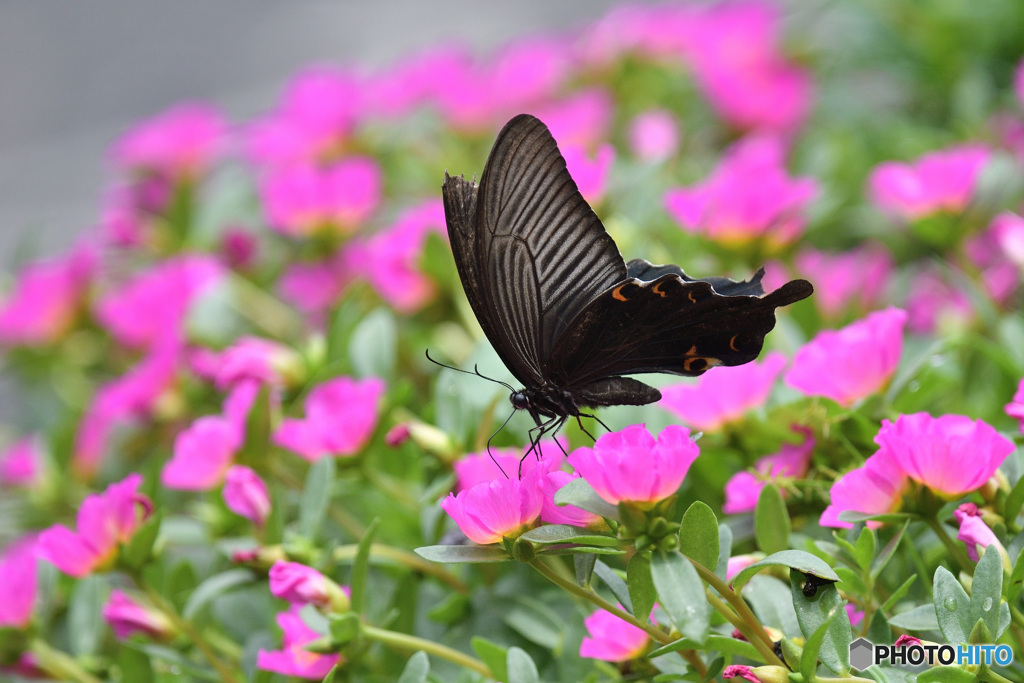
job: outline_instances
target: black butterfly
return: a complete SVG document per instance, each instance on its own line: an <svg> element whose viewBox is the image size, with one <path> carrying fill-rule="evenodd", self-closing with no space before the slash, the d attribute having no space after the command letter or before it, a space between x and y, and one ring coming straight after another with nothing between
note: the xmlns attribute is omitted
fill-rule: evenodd
<svg viewBox="0 0 1024 683"><path fill-rule="evenodd" d="M676 265L657 266L639 258L625 263L617 247L579 191L548 128L535 117L523 114L511 119L500 132L488 158L479 185L445 173L443 200L452 249L466 295L484 332L507 367L525 387L509 396L514 408L527 410L537 425L530 433L533 445L546 432L559 429L568 417L592 417L580 409L616 405L644 405L661 399L659 390L624 375L655 372L697 376L716 365L735 366L755 360L762 348L765 336L775 325L774 309L807 298L814 290L806 280L794 280L765 296L760 284L763 268L750 281L738 282L722 277L691 279Z"/></svg>

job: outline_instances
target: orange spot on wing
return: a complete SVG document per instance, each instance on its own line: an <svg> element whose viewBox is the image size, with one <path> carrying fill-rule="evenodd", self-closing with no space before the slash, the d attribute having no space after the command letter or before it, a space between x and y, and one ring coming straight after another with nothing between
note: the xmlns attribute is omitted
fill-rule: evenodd
<svg viewBox="0 0 1024 683"><path fill-rule="evenodd" d="M658 282L651 288L653 292L657 294L663 298L668 295L660 289L663 283L664 282Z"/></svg>
<svg viewBox="0 0 1024 683"><path fill-rule="evenodd" d="M612 295L614 299L621 301L628 301L628 298L622 295L621 291L626 285L624 284L619 286L614 289Z"/></svg>

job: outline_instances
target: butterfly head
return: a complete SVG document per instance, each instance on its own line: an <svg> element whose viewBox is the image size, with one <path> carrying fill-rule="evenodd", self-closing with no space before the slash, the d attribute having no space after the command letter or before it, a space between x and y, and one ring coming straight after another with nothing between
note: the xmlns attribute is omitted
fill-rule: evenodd
<svg viewBox="0 0 1024 683"><path fill-rule="evenodd" d="M516 391L510 394L510 401L516 410L521 410L528 409L531 403L527 394L523 391Z"/></svg>

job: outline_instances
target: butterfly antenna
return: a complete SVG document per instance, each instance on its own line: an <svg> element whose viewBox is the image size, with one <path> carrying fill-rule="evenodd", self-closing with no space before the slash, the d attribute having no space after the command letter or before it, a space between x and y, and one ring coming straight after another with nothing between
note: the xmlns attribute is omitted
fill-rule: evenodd
<svg viewBox="0 0 1024 683"><path fill-rule="evenodd" d="M505 382L486 376L479 372L477 365L474 365L474 371L470 372L462 369L445 364L435 360L429 354L429 348L426 351L426 358L431 362L441 367L466 374L478 376L484 379L501 385L508 389L511 393L515 393L516 389L509 384Z"/></svg>
<svg viewBox="0 0 1024 683"><path fill-rule="evenodd" d="M503 469L491 451L491 444L496 435L507 425L516 411L514 410L504 422L489 438L487 442L487 449L488 455L492 461L507 480L509 478L507 474Z"/></svg>

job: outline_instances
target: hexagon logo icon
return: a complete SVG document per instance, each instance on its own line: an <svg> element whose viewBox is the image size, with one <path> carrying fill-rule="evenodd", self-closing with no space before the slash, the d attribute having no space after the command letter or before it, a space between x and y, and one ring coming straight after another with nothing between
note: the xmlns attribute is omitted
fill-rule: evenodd
<svg viewBox="0 0 1024 683"><path fill-rule="evenodd" d="M859 638L851 642L849 649L849 656L851 666L861 672L873 664L873 653L874 647L872 643L864 638Z"/></svg>

